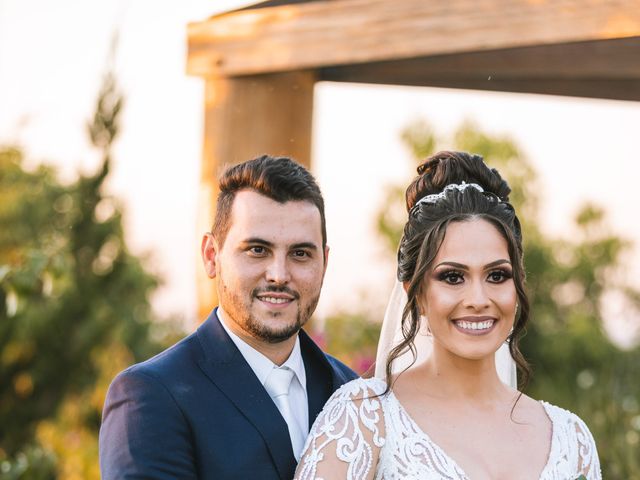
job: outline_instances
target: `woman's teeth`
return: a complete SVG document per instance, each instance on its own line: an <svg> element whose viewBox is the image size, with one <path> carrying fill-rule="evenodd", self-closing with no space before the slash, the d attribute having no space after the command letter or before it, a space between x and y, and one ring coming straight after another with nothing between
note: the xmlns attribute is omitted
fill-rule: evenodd
<svg viewBox="0 0 640 480"><path fill-rule="evenodd" d="M457 321L456 324L458 327L469 330L483 330L491 328L494 322L493 320L487 320L489 321L477 322Z"/></svg>

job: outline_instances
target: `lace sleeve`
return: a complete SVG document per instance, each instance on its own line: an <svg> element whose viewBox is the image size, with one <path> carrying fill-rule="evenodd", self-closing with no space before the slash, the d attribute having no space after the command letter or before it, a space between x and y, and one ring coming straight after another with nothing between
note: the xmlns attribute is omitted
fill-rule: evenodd
<svg viewBox="0 0 640 480"><path fill-rule="evenodd" d="M577 443L578 465L578 473L584 475L589 480L601 480L602 478L599 459L594 439L586 424L577 416L573 415Z"/></svg>
<svg viewBox="0 0 640 480"><path fill-rule="evenodd" d="M373 479L381 448L384 444L384 423L382 407L383 396L377 396L382 393L386 386L380 379L357 379L342 386L329 400L315 422L306 441L302 457L297 469L295 479L300 480L342 479L351 480L366 480Z"/></svg>

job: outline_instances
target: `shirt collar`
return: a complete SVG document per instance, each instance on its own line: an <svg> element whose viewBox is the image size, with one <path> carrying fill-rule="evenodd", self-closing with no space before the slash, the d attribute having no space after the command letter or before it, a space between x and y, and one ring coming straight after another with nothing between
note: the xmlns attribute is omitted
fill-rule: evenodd
<svg viewBox="0 0 640 480"><path fill-rule="evenodd" d="M227 316L226 312L219 306L216 312L222 326L256 375L263 386L272 369L279 367L270 360L270 359L247 343L237 335L227 326L223 317ZM306 390L306 374L303 360L301 352L299 336L297 334L294 347L288 359L283 363L282 367L286 366L293 371L301 386Z"/></svg>

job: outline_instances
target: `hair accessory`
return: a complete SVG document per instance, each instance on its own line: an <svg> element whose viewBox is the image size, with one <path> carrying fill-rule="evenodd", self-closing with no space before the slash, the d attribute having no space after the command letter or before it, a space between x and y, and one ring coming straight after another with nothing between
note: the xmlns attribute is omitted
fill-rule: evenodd
<svg viewBox="0 0 640 480"><path fill-rule="evenodd" d="M484 189L479 185L475 183L467 183L463 180L460 184L450 184L445 187L442 192L435 194L426 195L418 200L415 204L413 208L415 208L419 205L425 203L435 203L439 200L445 198L447 193L452 190L457 190L463 193L467 188L472 187L480 192L484 192Z"/></svg>

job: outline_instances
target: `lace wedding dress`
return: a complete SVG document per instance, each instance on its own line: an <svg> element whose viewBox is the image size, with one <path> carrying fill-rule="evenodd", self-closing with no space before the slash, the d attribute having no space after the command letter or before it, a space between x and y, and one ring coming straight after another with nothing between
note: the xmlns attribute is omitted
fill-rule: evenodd
<svg viewBox="0 0 640 480"><path fill-rule="evenodd" d="M300 480L320 480L324 474L319 472L318 466L323 460L330 463L329 468L332 474L324 476L325 480L343 479L350 480L381 479L460 480L470 480L463 470L436 444L417 425L407 413L392 392L382 395L386 388L385 382L378 378L355 380L346 384L331 397L314 424L305 445L303 457L298 468L296 478ZM582 474L589 480L601 480L599 461L594 441L584 422L575 415L561 408L541 402L552 423L552 443L547 463L539 480L575 480Z"/></svg>

